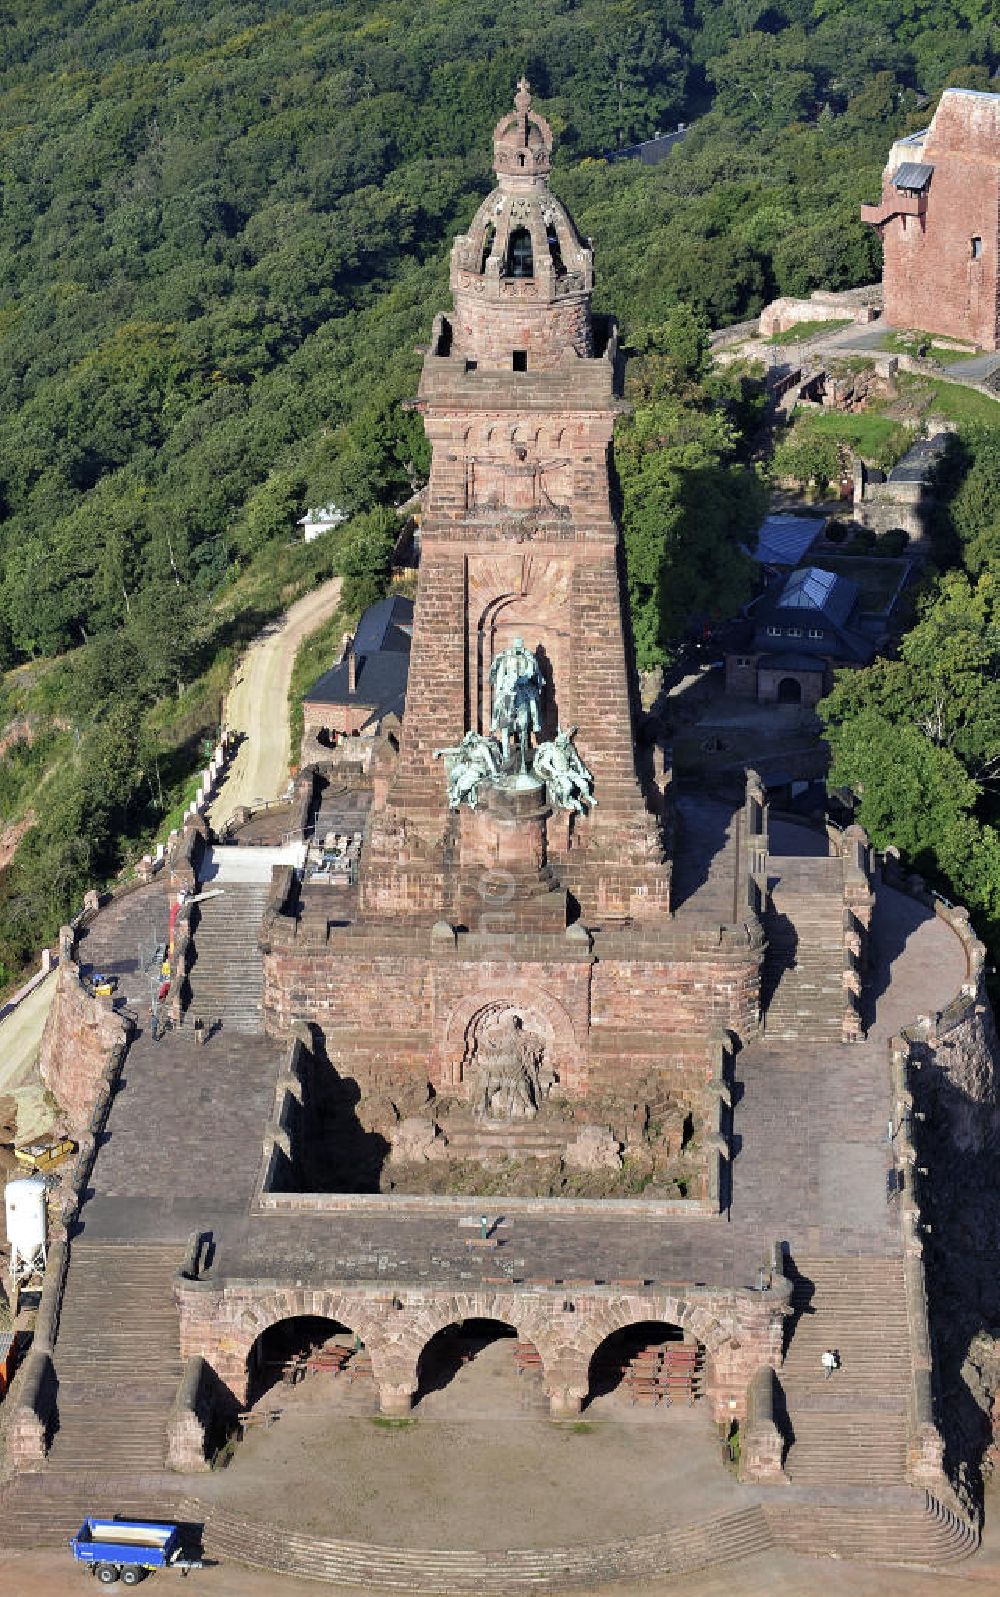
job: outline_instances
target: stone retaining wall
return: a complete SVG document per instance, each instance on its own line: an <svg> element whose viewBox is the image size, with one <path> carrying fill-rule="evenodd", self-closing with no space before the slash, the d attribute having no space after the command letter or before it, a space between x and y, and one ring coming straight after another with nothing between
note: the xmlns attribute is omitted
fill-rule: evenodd
<svg viewBox="0 0 1000 1597"><path fill-rule="evenodd" d="M924 1257L921 1190L926 1174L918 1163L918 1138L914 1102L914 1072L936 1071L953 1090L939 1095L949 1113L950 1131L958 1146L979 1146L983 1135L982 1118L997 1102L997 1045L994 1021L985 986L986 950L973 931L966 909L952 906L928 890L921 877L905 874L891 857L883 867L886 880L933 909L961 941L966 957L966 980L943 1012L921 1017L890 1040L895 1176L902 1241L908 1331L914 1375L908 1401L906 1479L927 1489L934 1499L968 1525L978 1511L965 1492L960 1496L944 1471L944 1443L937 1417L933 1359Z"/></svg>
<svg viewBox="0 0 1000 1597"><path fill-rule="evenodd" d="M464 1320L484 1318L508 1324L538 1349L553 1418L576 1415L588 1393L590 1360L608 1335L630 1325L659 1320L679 1327L706 1349L706 1393L717 1421L743 1420L750 1380L761 1364L781 1365L784 1319L790 1312L791 1285L780 1275L766 1291L692 1286L604 1286L566 1283L532 1287L484 1287L468 1291L397 1284L295 1287L277 1281L228 1279L222 1284L176 1277L175 1296L180 1317L182 1356L202 1355L241 1404L247 1399L250 1355L259 1336L276 1322L303 1315L323 1316L359 1335L370 1355L383 1413L408 1413L417 1387L420 1352L440 1329Z"/></svg>
<svg viewBox="0 0 1000 1597"><path fill-rule="evenodd" d="M39 1065L41 1079L66 1113L71 1130L76 1134L87 1124L98 1087L112 1053L126 1044L132 1029L129 1018L113 1009L111 999L99 998L88 992L82 983L76 953L76 934L72 926L62 927L59 939L60 954L54 999L43 1032Z"/></svg>
<svg viewBox="0 0 1000 1597"><path fill-rule="evenodd" d="M741 1481L775 1484L788 1484L788 1478L783 1468L784 1440L776 1420L779 1380L776 1372L770 1364L764 1364L756 1371L748 1385L745 1421L741 1433L739 1477Z"/></svg>

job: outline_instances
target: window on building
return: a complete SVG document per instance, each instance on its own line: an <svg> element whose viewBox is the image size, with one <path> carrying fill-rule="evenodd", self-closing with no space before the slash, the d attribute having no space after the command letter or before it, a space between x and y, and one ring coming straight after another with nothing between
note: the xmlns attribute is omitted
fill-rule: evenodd
<svg viewBox="0 0 1000 1597"><path fill-rule="evenodd" d="M736 664L737 668L746 669L750 667L752 663L751 657L743 656L736 656Z"/></svg>
<svg viewBox="0 0 1000 1597"><path fill-rule="evenodd" d="M528 229L521 227L512 231L509 239L507 269L510 276L517 278L533 278L533 256L531 236Z"/></svg>
<svg viewBox="0 0 1000 1597"><path fill-rule="evenodd" d="M561 248L554 222L549 222L546 229L548 246L550 255L556 275L560 276L564 275L566 269L561 254Z"/></svg>
<svg viewBox="0 0 1000 1597"><path fill-rule="evenodd" d="M802 637L802 629L798 627L792 626L787 629L787 635L790 637Z"/></svg>
<svg viewBox="0 0 1000 1597"><path fill-rule="evenodd" d="M484 233L480 271L485 271L487 261L491 253L496 233L495 225L491 222L486 225Z"/></svg>
<svg viewBox="0 0 1000 1597"><path fill-rule="evenodd" d="M767 628L767 635L773 637L780 637L782 634L782 630L779 626L773 625L769 625Z"/></svg>
<svg viewBox="0 0 1000 1597"><path fill-rule="evenodd" d="M979 236L973 236L971 240L971 255L972 259L979 259L982 255L982 238Z"/></svg>
<svg viewBox="0 0 1000 1597"><path fill-rule="evenodd" d="M528 368L527 361L527 351L521 350L514 350L512 357L512 369L516 372L526 372Z"/></svg>
<svg viewBox="0 0 1000 1597"><path fill-rule="evenodd" d="M810 628L808 634L811 639L822 639L825 635L823 630L818 628Z"/></svg>

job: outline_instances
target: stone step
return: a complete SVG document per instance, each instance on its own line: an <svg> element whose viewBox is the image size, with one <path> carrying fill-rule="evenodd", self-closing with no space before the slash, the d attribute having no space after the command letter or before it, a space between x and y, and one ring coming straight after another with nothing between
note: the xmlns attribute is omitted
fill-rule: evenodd
<svg viewBox="0 0 1000 1597"><path fill-rule="evenodd" d="M787 1454L784 1468L795 1484L866 1485L885 1486L902 1484L906 1455L906 1414L893 1415L878 1411L857 1409L847 1414L789 1407L789 1414L795 1439Z"/></svg>
<svg viewBox="0 0 1000 1597"><path fill-rule="evenodd" d="M97 1468L142 1471L163 1468L166 1423L182 1372L178 1319L173 1300L173 1281L182 1256L177 1247L90 1243L81 1238L71 1245L70 1262L55 1351L58 1380L58 1422L44 1473L70 1473Z"/></svg>
<svg viewBox="0 0 1000 1597"><path fill-rule="evenodd" d="M254 1035L262 1031L263 966L257 938L263 912L270 892L266 884L226 883L222 896L198 905L193 934L194 957L189 974L188 1016L210 1021L220 1019L227 1030Z"/></svg>
<svg viewBox="0 0 1000 1597"><path fill-rule="evenodd" d="M542 1590L660 1573L683 1572L747 1557L772 1545L771 1529L761 1509L749 1508L710 1523L602 1545L483 1552L377 1547L319 1538L245 1520L214 1509L204 1530L206 1550L213 1556L319 1580L397 1590L440 1593L475 1592L490 1597L522 1590Z"/></svg>
<svg viewBox="0 0 1000 1597"><path fill-rule="evenodd" d="M928 1495L913 1492L913 1506L897 1506L880 1503L848 1505L818 1502L769 1504L766 1512L780 1544L795 1552L861 1560L887 1564L925 1564L933 1566L969 1556L979 1545L978 1531Z"/></svg>

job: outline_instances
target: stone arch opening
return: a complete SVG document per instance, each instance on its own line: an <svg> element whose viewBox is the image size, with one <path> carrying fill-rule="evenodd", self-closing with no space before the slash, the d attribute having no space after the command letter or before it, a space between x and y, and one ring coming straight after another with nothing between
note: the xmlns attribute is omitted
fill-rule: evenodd
<svg viewBox="0 0 1000 1597"><path fill-rule="evenodd" d="M469 1090L474 1112L483 1119L534 1119L559 1077L548 1061L552 1054L552 1030L543 1017L521 1006L499 1000L484 1006L473 1015L466 1030L464 1051L459 1066L459 1082Z"/></svg>
<svg viewBox="0 0 1000 1597"><path fill-rule="evenodd" d="M613 1396L635 1406L653 1406L695 1401L701 1394L705 1349L697 1340L678 1325L668 1321L649 1320L630 1323L620 1327L603 1339L592 1353L588 1369L588 1390L584 1406L588 1407L599 1399Z"/></svg>
<svg viewBox="0 0 1000 1597"><path fill-rule="evenodd" d="M501 1001L489 990L479 989L464 995L454 1004L440 1037L432 1064L433 1079L437 1085L460 1087L475 1056L480 1029L497 1010L512 1010L528 1032L539 1037L543 1047L543 1064L551 1076L549 1089L558 1084L558 1094L577 1090L582 1072L582 1053L573 1019L561 1003L549 994L521 983L511 982Z"/></svg>
<svg viewBox="0 0 1000 1597"><path fill-rule="evenodd" d="M802 685L798 679L787 675L779 681L777 691L777 703L795 705L802 703Z"/></svg>
<svg viewBox="0 0 1000 1597"><path fill-rule="evenodd" d="M512 278L529 279L533 277L533 249L530 231L525 227L517 227L511 231L508 244L507 271Z"/></svg>
<svg viewBox="0 0 1000 1597"><path fill-rule="evenodd" d="M500 1350L502 1358L490 1358L490 1364L505 1365L509 1354L510 1369L514 1370L514 1349L518 1336L517 1329L507 1321L485 1316L476 1316L452 1322L438 1329L423 1347L417 1361L417 1384L414 1400L415 1406L432 1394L451 1386L467 1367L479 1360L498 1344L512 1344Z"/></svg>
<svg viewBox="0 0 1000 1597"><path fill-rule="evenodd" d="M362 1339L353 1329L340 1320L325 1315L297 1315L275 1321L259 1334L250 1347L247 1358L247 1403L250 1407L281 1382L293 1382L308 1374L335 1374L349 1370L354 1375L371 1375L371 1362Z"/></svg>

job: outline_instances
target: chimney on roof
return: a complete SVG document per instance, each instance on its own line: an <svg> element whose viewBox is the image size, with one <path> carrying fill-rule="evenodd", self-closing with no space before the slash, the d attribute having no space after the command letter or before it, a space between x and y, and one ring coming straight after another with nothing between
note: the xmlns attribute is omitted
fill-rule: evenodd
<svg viewBox="0 0 1000 1597"><path fill-rule="evenodd" d="M352 694L356 692L357 684L357 662L354 647L354 636L350 633L344 633L343 638L343 650L342 657L347 663L348 691Z"/></svg>

